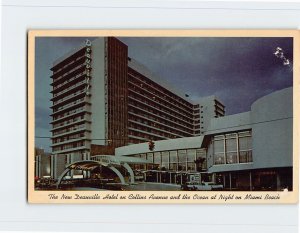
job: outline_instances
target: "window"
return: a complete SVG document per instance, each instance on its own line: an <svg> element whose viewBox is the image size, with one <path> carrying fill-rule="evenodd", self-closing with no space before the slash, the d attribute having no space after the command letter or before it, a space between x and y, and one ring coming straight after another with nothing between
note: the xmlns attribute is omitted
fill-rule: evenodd
<svg viewBox="0 0 300 233"><path fill-rule="evenodd" d="M147 153L147 160L149 160L152 164L153 162L153 153Z"/></svg>
<svg viewBox="0 0 300 233"><path fill-rule="evenodd" d="M226 163L229 164L236 163L238 162L237 157L237 135L235 134L227 134L226 137Z"/></svg>
<svg viewBox="0 0 300 233"><path fill-rule="evenodd" d="M154 163L157 164L161 165L161 153L159 152L155 152L154 155Z"/></svg>
<svg viewBox="0 0 300 233"><path fill-rule="evenodd" d="M245 163L254 161L252 159L252 140L251 133L249 132L242 132L238 134L239 138L239 159L240 163Z"/></svg>
<svg viewBox="0 0 300 233"><path fill-rule="evenodd" d="M163 167L167 169L169 168L169 153L167 150L166 152L162 152L161 155L162 163L161 167L163 168Z"/></svg>
<svg viewBox="0 0 300 233"><path fill-rule="evenodd" d="M177 155L177 151L170 151L170 163L177 163L178 161Z"/></svg>
<svg viewBox="0 0 300 233"><path fill-rule="evenodd" d="M219 135L215 136L213 141L214 159L214 164L228 164L245 163L252 162L252 148L251 142L252 144L251 131L247 131L245 132L235 133L223 135Z"/></svg>
<svg viewBox="0 0 300 233"><path fill-rule="evenodd" d="M225 157L224 150L225 152L224 143L224 139L218 139L216 140L215 138L214 143L214 164L224 164L225 162Z"/></svg>
<svg viewBox="0 0 300 233"><path fill-rule="evenodd" d="M178 150L178 170L185 171L186 171L187 154L187 151L185 150Z"/></svg>
<svg viewBox="0 0 300 233"><path fill-rule="evenodd" d="M196 170L195 167L196 163L195 165L196 155L196 149L190 149L188 150L187 151L187 170L191 171L195 171Z"/></svg>

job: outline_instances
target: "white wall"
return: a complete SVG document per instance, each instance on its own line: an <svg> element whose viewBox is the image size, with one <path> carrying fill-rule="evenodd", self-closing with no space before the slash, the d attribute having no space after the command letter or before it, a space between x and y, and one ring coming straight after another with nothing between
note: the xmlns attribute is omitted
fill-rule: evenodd
<svg viewBox="0 0 300 233"><path fill-rule="evenodd" d="M199 136L195 137L190 137L174 139L155 141L154 140L155 146L155 150L152 152L159 151L175 150L179 149L198 148L200 148L201 147L203 136ZM139 144L135 144L127 146L116 148L115 153L116 156L129 155L140 153L149 153L153 151L149 151L149 147L148 143L141 143Z"/></svg>
<svg viewBox="0 0 300 233"><path fill-rule="evenodd" d="M91 107L92 113L91 118L92 122L91 129L92 127L91 139L104 139L105 137L105 78L105 47L104 38L98 38L92 42L92 59L91 86L92 84L91 91L91 103L92 103ZM105 140L91 140L92 144L103 145L105 144Z"/></svg>
<svg viewBox="0 0 300 233"><path fill-rule="evenodd" d="M253 147L253 154L254 168L275 167L279 167L292 166L292 149L293 137L292 130L293 126L292 119L293 114L292 109L293 106L292 101L292 88L287 88L273 93L257 100L251 107L251 112Z"/></svg>

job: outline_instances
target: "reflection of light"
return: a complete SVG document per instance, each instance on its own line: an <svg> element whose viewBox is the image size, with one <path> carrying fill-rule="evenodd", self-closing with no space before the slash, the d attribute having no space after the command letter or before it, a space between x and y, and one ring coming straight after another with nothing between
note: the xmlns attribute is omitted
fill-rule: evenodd
<svg viewBox="0 0 300 233"><path fill-rule="evenodd" d="M50 166L47 166L46 171L48 173L50 173Z"/></svg>

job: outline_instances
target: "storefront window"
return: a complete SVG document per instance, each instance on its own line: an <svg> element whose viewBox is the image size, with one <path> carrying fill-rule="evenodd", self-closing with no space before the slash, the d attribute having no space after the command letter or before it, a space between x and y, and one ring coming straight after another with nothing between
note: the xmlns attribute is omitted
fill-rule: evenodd
<svg viewBox="0 0 300 233"><path fill-rule="evenodd" d="M178 161L182 163L182 162L186 162L187 158L187 151L185 150L178 150Z"/></svg>
<svg viewBox="0 0 300 233"><path fill-rule="evenodd" d="M187 165L188 166L187 169L189 171L195 171L196 170L195 167L196 164L193 162L188 162Z"/></svg>
<svg viewBox="0 0 300 233"><path fill-rule="evenodd" d="M238 162L237 157L237 134L227 134L226 137L226 163L229 164L236 163Z"/></svg>
<svg viewBox="0 0 300 233"><path fill-rule="evenodd" d="M177 155L177 151L170 151L170 163L177 163L178 161Z"/></svg>
<svg viewBox="0 0 300 233"><path fill-rule="evenodd" d="M195 165L196 155L196 149L190 149L188 150L187 151L187 170L191 171L195 171L196 170L195 167L196 163Z"/></svg>
<svg viewBox="0 0 300 233"><path fill-rule="evenodd" d="M249 132L242 132L240 133L239 134L239 162L241 163L245 163L252 162L252 140L251 133Z"/></svg>
<svg viewBox="0 0 300 233"><path fill-rule="evenodd" d="M147 160L149 160L152 164L153 162L153 153L147 153Z"/></svg>
<svg viewBox="0 0 300 233"><path fill-rule="evenodd" d="M237 152L227 152L226 155L226 163L229 164L235 163L239 162L237 160Z"/></svg>
<svg viewBox="0 0 300 233"><path fill-rule="evenodd" d="M177 169L177 163L170 163L169 168L169 170L176 171Z"/></svg>
<svg viewBox="0 0 300 233"><path fill-rule="evenodd" d="M178 170L181 171L186 171L187 155L187 151L185 150L178 150Z"/></svg>
<svg viewBox="0 0 300 233"><path fill-rule="evenodd" d="M169 168L169 153L167 150L166 152L163 152L161 153L162 157L162 163L161 167L163 168L163 167L167 169Z"/></svg>
<svg viewBox="0 0 300 233"><path fill-rule="evenodd" d="M225 162L225 157L224 150L225 152L224 143L224 139L217 139L219 140L214 140L214 164L224 164Z"/></svg>
<svg viewBox="0 0 300 233"><path fill-rule="evenodd" d="M245 163L252 162L252 151L240 151L239 156L239 162L241 163Z"/></svg>
<svg viewBox="0 0 300 233"><path fill-rule="evenodd" d="M224 154L215 154L214 157L214 164L217 164L215 165L220 164L224 164L225 162Z"/></svg>
<svg viewBox="0 0 300 233"><path fill-rule="evenodd" d="M202 162L202 166L201 164L196 165L196 170L197 170L201 169L199 167L197 169L197 166L201 166L201 168L202 171L207 169L206 153L206 149L196 149L196 159Z"/></svg>
<svg viewBox="0 0 300 233"><path fill-rule="evenodd" d="M161 153L159 152L155 152L154 155L154 163L157 164L161 165Z"/></svg>
<svg viewBox="0 0 300 233"><path fill-rule="evenodd" d="M190 149L188 150L187 151L187 161L190 162L194 162L196 158L196 149Z"/></svg>

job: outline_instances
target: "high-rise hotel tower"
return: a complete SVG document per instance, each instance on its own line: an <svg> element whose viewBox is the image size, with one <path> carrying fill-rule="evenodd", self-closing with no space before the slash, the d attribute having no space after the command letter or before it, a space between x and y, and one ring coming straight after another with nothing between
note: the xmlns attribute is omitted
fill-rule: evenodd
<svg viewBox="0 0 300 233"><path fill-rule="evenodd" d="M52 154L57 157L53 166L60 171L65 164L75 161L89 159L91 154L113 154L114 148L135 143L201 135L206 129L211 118L223 116L225 113L223 104L213 96L203 98L194 103L184 95L175 90L168 84L163 83L161 79L152 74L148 69L132 59L128 57L128 47L118 39L111 37L103 37L91 41L87 40L80 46L54 62L52 69L52 111Z"/></svg>

